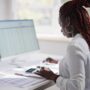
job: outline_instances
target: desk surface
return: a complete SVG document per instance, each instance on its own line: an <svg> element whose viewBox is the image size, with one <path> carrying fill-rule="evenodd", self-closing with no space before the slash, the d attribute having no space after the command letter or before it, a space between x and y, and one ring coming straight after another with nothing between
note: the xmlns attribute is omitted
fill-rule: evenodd
<svg viewBox="0 0 90 90"><path fill-rule="evenodd" d="M7 90L9 90L13 90L11 88L16 88L18 88L16 90L20 89L27 90L33 90L42 86L50 82L51 81L47 80L44 78L37 76L29 75L27 76L23 74L23 76L18 75L14 74L17 73L15 69L14 72L15 73L10 73L10 75L8 71L8 73L2 72L0 72L0 89L3 88L5 90L8 88L10 89ZM20 70L17 72L20 73L22 72L19 72ZM10 85L12 87L10 88Z"/></svg>
<svg viewBox="0 0 90 90"><path fill-rule="evenodd" d="M4 60L4 62L0 62L0 72L2 72L3 74L3 72L8 74L9 75L10 74L11 76L12 74L11 79L13 75L13 73L17 72L17 69L15 72L15 67L16 69L18 65L19 66L23 66L22 65L25 67L26 67L30 66L30 68L32 64L33 66L35 62L36 65L37 61L39 65L41 65L40 61L41 63L41 60L43 60L51 55L45 54L44 54L30 53L32 54L25 55L25 58L24 56L20 57L20 56L15 58L15 61L14 59L10 60ZM37 87L38 88L46 84L50 83L50 81L46 80L42 81L41 83L41 81L37 84L35 84L25 88L16 87L11 85L10 87L8 86L2 86L4 85L0 86L0 90L14 90L15 87L15 90L19 90L17 89L22 90L37 90ZM55 57L53 58L58 57L56 56L54 56L52 54L51 57ZM3 75L1 73L0 77L1 79ZM62 58L60 57L58 56L59 57L57 58ZM49 67L51 67L50 64ZM17 68L19 69L20 69L22 68ZM39 88L38 90L41 90ZM45 66L47 66L46 64ZM18 72L20 72L19 70ZM29 76L28 78L30 78ZM8 88L10 89L7 89Z"/></svg>
<svg viewBox="0 0 90 90"><path fill-rule="evenodd" d="M12 90L11 88L14 88L12 89L14 90L14 89L17 90L22 90L20 89L25 90L41 90L36 88L39 88L43 86L47 85L51 83L51 81L47 80L44 78L40 77L36 75L37 76L33 76L30 74L26 75L28 74L22 74L26 76L15 75L15 73L21 73L21 75L24 71L25 73L26 68L23 69L19 68L15 68L13 69L9 70L11 69L7 69L7 72L6 70L1 72L0 73L0 90L6 90L8 87L8 90ZM26 67L29 68L31 67Z"/></svg>

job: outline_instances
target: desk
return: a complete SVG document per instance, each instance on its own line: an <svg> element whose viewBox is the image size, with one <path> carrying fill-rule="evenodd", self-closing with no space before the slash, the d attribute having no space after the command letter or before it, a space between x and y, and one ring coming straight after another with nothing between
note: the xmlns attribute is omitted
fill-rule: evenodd
<svg viewBox="0 0 90 90"><path fill-rule="evenodd" d="M44 86L36 88L37 89L32 88L34 89L28 88L29 89L15 87L11 86L4 87L0 87L0 90L46 90L44 89L48 87L44 85ZM46 85L50 85L48 82Z"/></svg>
<svg viewBox="0 0 90 90"><path fill-rule="evenodd" d="M18 89L22 90L20 89L27 90L41 90L39 89L44 90L42 89L46 88L50 86L52 82L43 78L35 77L36 76L32 76L28 75L31 77L23 76L16 75L14 73L17 73L18 72L15 72L15 69L13 74L13 71L12 73L12 71L7 72L7 74L4 70L4 72L0 72L0 89L3 90L1 89L6 90L12 90L12 88L16 90L20 90ZM10 72L10 74L8 73ZM19 73L21 73L20 71ZM11 85L11 89L10 87Z"/></svg>
<svg viewBox="0 0 90 90"><path fill-rule="evenodd" d="M23 68L30 66L31 62L31 61L30 61L32 57L32 65L35 63L37 65L36 63L38 62L39 65L42 59L43 60L49 56L51 55L44 54L40 54L34 53L32 54L34 55L28 54L28 56L27 55L24 57L20 57L20 56L13 59L9 61L7 60L8 61L5 60L0 63L0 72L2 72L12 75L11 77L10 75L11 79L13 75L13 71L15 73L16 72L15 69L16 68L20 69ZM47 80L44 81L39 83L28 87L22 88L13 86L9 86L3 87L5 86L0 86L0 89L3 90L14 90L15 87L15 90L19 90L17 89L21 90L19 89L24 90L43 90L48 87L52 85L53 83L51 81ZM52 57L56 58L55 57L55 56L51 56ZM26 59L23 58L28 57ZM1 76L0 78L2 78Z"/></svg>

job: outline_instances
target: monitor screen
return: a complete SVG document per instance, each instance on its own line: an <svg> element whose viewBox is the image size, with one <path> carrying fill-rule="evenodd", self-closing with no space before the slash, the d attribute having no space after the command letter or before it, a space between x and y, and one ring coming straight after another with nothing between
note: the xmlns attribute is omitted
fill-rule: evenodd
<svg viewBox="0 0 90 90"><path fill-rule="evenodd" d="M2 20L4 21L0 21L0 53L1 57L5 57L19 54L28 52L36 50L40 49L39 48L38 42L36 36L35 29L34 25L33 20Z"/></svg>

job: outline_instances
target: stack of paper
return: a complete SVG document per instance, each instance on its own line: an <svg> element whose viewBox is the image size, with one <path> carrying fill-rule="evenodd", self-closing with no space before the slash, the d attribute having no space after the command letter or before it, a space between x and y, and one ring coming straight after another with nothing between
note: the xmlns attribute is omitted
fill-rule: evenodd
<svg viewBox="0 0 90 90"><path fill-rule="evenodd" d="M20 78L0 78L0 87L5 86L3 87L8 86L13 86L17 87L22 88L33 86L46 80L47 79L40 79L36 78L38 79L34 78L22 78L18 77Z"/></svg>

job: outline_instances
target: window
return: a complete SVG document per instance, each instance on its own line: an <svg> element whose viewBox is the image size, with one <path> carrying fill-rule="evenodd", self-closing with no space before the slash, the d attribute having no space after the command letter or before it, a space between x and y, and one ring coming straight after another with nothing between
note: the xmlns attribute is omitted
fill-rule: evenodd
<svg viewBox="0 0 90 90"><path fill-rule="evenodd" d="M58 23L58 13L60 5L61 5L60 0L15 0L17 1L12 0L16 3L14 4L15 6L14 5L15 11L15 18L18 19L33 19L35 24L36 29L35 27L37 33L39 34L37 35L49 35L47 34L55 36L60 35L61 31L60 33L60 27Z"/></svg>

